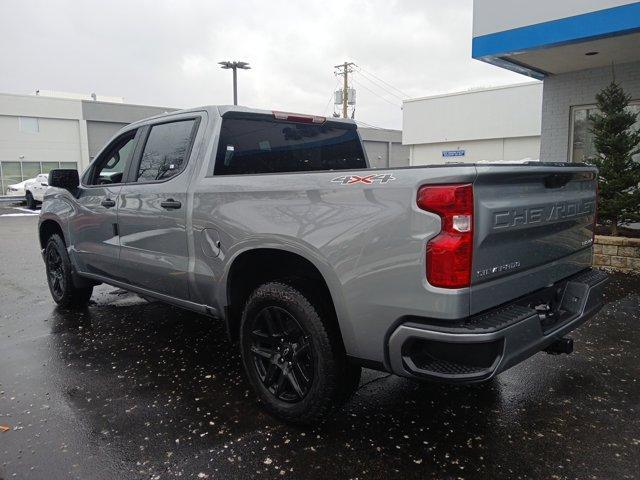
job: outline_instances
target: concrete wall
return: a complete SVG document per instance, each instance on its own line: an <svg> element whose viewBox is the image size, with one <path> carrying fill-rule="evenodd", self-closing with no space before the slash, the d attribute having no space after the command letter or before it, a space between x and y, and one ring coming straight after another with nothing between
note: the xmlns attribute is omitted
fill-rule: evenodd
<svg viewBox="0 0 640 480"><path fill-rule="evenodd" d="M542 82L530 82L525 84L491 88L408 100L403 103L403 144L407 145L488 139L538 136L540 132L540 116L542 101Z"/></svg>
<svg viewBox="0 0 640 480"><path fill-rule="evenodd" d="M411 165L418 165L441 164L449 162L460 162L469 163L481 161L520 160L527 158L539 159L540 138L536 136L528 137L489 139L412 145L411 150ZM457 157L443 157L442 151L464 150L466 155Z"/></svg>
<svg viewBox="0 0 640 480"><path fill-rule="evenodd" d="M26 133L21 131L19 127L19 116L0 115L0 161L45 162L50 161L77 162L81 160L79 125L79 120L48 118L38 118L39 129L38 133Z"/></svg>
<svg viewBox="0 0 640 480"><path fill-rule="evenodd" d="M572 106L588 105L595 104L595 95L612 81L612 72L611 67L605 67L550 76L544 79L542 109L541 142L541 161L569 161L570 127L570 115ZM635 100L640 100L640 62L615 65L615 77L625 90Z"/></svg>
<svg viewBox="0 0 640 480"><path fill-rule="evenodd" d="M38 96L5 94L0 92L0 115L8 115L50 118L80 119L82 115L81 105L80 101L65 99L40 97Z"/></svg>
<svg viewBox="0 0 640 480"><path fill-rule="evenodd" d="M83 119L90 121L113 122L126 124L146 118L177 110L178 109L172 108L151 106L128 104L110 103L82 100L82 115Z"/></svg>
<svg viewBox="0 0 640 480"><path fill-rule="evenodd" d="M80 162L82 158L82 151L80 143L80 125L81 111L80 102L71 100L20 95L0 94L0 161L61 161ZM27 133L20 131L19 117L32 117L38 119L39 133Z"/></svg>

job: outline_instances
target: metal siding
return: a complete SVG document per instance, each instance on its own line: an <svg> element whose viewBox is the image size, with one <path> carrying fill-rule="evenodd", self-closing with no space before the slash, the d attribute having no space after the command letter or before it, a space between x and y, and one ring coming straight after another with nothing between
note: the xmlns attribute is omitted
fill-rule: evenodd
<svg viewBox="0 0 640 480"><path fill-rule="evenodd" d="M371 167L378 168L384 168L389 166L388 149L388 142L364 141L364 147L366 151Z"/></svg>
<svg viewBox="0 0 640 480"><path fill-rule="evenodd" d="M126 125L126 123L103 122L91 121L87 121L87 129L90 159L92 160L112 136L114 136L116 132Z"/></svg>

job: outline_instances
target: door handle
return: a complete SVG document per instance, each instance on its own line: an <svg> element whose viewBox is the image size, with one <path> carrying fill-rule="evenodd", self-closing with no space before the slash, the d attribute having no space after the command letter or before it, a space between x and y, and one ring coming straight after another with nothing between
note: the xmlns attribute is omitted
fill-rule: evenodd
<svg viewBox="0 0 640 480"><path fill-rule="evenodd" d="M115 207L116 204L117 203L109 198L105 198L101 203L102 206L106 208L110 208Z"/></svg>
<svg viewBox="0 0 640 480"><path fill-rule="evenodd" d="M180 209L181 207L181 202L175 200L171 198L168 199L160 203L160 206L168 210L175 209Z"/></svg>

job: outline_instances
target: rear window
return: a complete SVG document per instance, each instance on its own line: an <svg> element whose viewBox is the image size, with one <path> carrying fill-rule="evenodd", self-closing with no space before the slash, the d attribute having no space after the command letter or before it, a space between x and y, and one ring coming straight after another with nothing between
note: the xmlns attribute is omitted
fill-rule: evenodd
<svg viewBox="0 0 640 480"><path fill-rule="evenodd" d="M365 169L366 165L363 151L356 129L352 126L329 122L318 124L297 123L277 120L271 118L254 116L247 118L223 118L215 168L215 175L291 172L351 169Z"/></svg>

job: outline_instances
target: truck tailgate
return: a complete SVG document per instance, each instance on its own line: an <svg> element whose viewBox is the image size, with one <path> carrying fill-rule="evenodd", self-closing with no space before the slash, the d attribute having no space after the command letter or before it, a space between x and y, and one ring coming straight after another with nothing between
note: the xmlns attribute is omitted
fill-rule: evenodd
<svg viewBox="0 0 640 480"><path fill-rule="evenodd" d="M596 200L596 170L591 167L563 164L555 166L542 165L477 166L478 177L474 183L475 225L470 313L474 314L546 286L591 266L591 250Z"/></svg>

